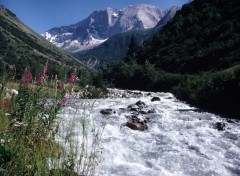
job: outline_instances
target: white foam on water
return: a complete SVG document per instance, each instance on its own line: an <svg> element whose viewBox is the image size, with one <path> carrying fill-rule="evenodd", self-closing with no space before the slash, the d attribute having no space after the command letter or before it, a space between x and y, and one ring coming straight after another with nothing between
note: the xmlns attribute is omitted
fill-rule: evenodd
<svg viewBox="0 0 240 176"><path fill-rule="evenodd" d="M142 97L134 98L111 98L92 100L76 100L74 106L62 108L59 114L58 122L60 122L60 130L62 135L58 140L63 140L67 134L63 132L72 129L76 142L81 141L81 131L79 131L79 125L81 125L81 119L84 113L87 117L90 126L92 120L97 129L105 127L101 137L100 146L102 153L100 156L101 163L97 166L95 174L100 176L104 175L108 176L112 175L121 176L182 176L180 175L198 176L202 175L225 176L240 175L240 122L228 123L218 116L207 112L199 111L185 103L177 100L171 93L151 93L151 96L147 96L144 92ZM150 122L148 122L148 129L144 131L135 131L122 125L127 122L126 116L129 112L118 110L121 108L127 108L128 105L135 103L140 100L156 109L156 113L144 115L150 118ZM223 122L227 123L225 131L218 131L215 127L216 122ZM110 108L116 112L111 115L101 115L100 110ZM156 96L161 97L161 101L152 102L151 97ZM82 106L82 103L88 101L87 105ZM121 93L124 91L115 90Z"/></svg>

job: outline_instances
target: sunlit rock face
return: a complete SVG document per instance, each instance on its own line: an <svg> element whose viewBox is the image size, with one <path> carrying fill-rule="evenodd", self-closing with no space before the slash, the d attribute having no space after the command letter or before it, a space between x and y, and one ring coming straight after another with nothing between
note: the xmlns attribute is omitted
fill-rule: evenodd
<svg viewBox="0 0 240 176"><path fill-rule="evenodd" d="M43 36L48 40L57 46L69 51L74 52L90 49L99 45L105 41L110 37L118 33L130 30L137 29L145 29L152 28L167 14L168 10L163 11L156 7L151 5L139 4L141 5L129 6L121 10L110 8L103 10L94 11L90 16L83 20L77 23L72 25L52 28L44 33Z"/></svg>
<svg viewBox="0 0 240 176"><path fill-rule="evenodd" d="M99 129L104 128L100 141L99 154L100 164L97 166L95 175L140 176L138 175L157 176L173 176L193 176L206 176L210 175L219 176L235 176L240 175L240 123L236 120L229 120L207 112L202 111L176 99L171 93L160 93L133 91L111 89L107 97L103 99L91 100L76 99L68 106L62 108L58 117L60 124L60 129L64 135L64 130L68 127L69 122L73 122L74 126L74 133L76 142L81 139L81 131L78 129L84 113L87 117L88 121L94 121L95 128ZM148 128L143 130L134 130L125 125L129 120L133 116L146 123ZM141 113L141 107L154 109L154 111L147 113ZM159 101L151 101L153 97L159 97ZM63 134L58 140L65 139ZM136 108L135 110L130 108Z"/></svg>

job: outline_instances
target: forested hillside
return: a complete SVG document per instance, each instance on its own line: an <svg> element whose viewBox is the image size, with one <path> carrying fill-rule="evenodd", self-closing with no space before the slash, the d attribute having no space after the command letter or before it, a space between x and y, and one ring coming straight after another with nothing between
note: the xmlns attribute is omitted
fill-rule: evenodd
<svg viewBox="0 0 240 176"><path fill-rule="evenodd" d="M166 71L186 73L199 73L203 71L211 71L224 69L240 63L240 21L239 23L240 10L239 1L233 0L228 1L220 0L214 0L210 1L204 0L195 0L190 4L183 6L181 11L178 12L173 20L159 32L155 34L153 38L142 45L137 52L136 56L139 63L144 63L146 59L153 63L158 67Z"/></svg>
<svg viewBox="0 0 240 176"><path fill-rule="evenodd" d="M126 62L117 62L102 66L103 79L107 80L112 84L118 87L159 91L172 91L179 99L186 100L192 104L214 111L240 115L239 107L240 101L240 26L239 18L240 14L240 4L238 0L231 0L227 1L223 0L195 0L190 3L185 5L177 13L171 21L166 25L150 39L145 42L130 54Z"/></svg>
<svg viewBox="0 0 240 176"><path fill-rule="evenodd" d="M129 31L114 35L114 36L110 38L105 42L97 47L87 51L77 52L78 53L73 53L73 55L81 60L87 60L91 58L95 58L101 61L102 62L110 62L114 60L120 60L124 58L128 49L128 47L130 43L131 38L133 35L135 39L138 44L142 43L148 36L148 31L150 30L146 30L142 29L143 30L135 30Z"/></svg>

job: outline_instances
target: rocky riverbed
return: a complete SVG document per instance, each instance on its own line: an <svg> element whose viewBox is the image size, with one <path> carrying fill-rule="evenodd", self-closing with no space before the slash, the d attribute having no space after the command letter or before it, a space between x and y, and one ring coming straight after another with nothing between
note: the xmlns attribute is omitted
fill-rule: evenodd
<svg viewBox="0 0 240 176"><path fill-rule="evenodd" d="M240 121L225 119L217 115L202 111L176 99L172 94L121 90L115 89L110 89L107 98L94 100L74 99L66 106L62 108L58 116L60 135L59 140L63 142L66 137L68 129L71 128L73 139L76 143L80 141L81 131L79 128L83 114L87 117L89 125L94 124L94 128L99 129L104 128L100 141L99 151L101 151L100 160L100 164L97 166L95 175L138 176L166 176L170 175L177 176L185 175L194 176L206 175L223 176L240 175Z"/></svg>

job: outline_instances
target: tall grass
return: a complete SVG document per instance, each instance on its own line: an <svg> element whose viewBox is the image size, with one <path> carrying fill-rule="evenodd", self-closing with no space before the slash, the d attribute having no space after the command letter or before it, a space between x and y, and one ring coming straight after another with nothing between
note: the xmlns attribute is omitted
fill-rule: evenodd
<svg viewBox="0 0 240 176"><path fill-rule="evenodd" d="M66 86L56 79L49 82L47 75L47 65L43 70L38 79L34 81L30 72L26 72L21 81L17 96L13 98L12 108L9 110L10 116L3 110L0 111L0 175L12 176L13 175L41 175L45 176L52 175L71 175L93 175L97 162L99 138L102 131L97 129L94 122L85 106L81 106L75 108L75 112L68 124L62 123L59 119L59 111L63 110L69 106L73 106L71 96L67 98L65 96L67 92L71 93L76 77L75 71L72 73L69 80L70 84ZM77 120L80 125L76 126Z"/></svg>
<svg viewBox="0 0 240 176"><path fill-rule="evenodd" d="M6 85L7 79L7 75L6 74L2 74L4 75L0 76L0 98L2 99L3 98L4 90Z"/></svg>
<svg viewBox="0 0 240 176"><path fill-rule="evenodd" d="M70 170L77 173L82 173L79 175L94 175L95 169L96 164L98 163L100 158L98 156L100 155L99 146L99 140L101 136L104 126L101 128L96 127L94 118L90 115L91 113L91 107L84 102L80 104L78 104L75 108L73 104L67 108L70 108L66 114L69 114L65 117L57 120L61 121L59 131L57 135L59 145L62 146L64 145L67 149L64 155L68 157L65 160L65 166ZM72 108L69 107L74 107Z"/></svg>

